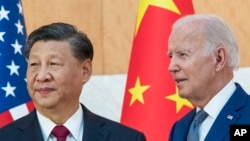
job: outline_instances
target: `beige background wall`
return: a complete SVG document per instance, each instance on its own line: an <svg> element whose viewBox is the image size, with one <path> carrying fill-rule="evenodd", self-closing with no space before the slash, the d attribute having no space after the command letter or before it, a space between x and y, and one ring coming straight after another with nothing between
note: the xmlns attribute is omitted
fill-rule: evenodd
<svg viewBox="0 0 250 141"><path fill-rule="evenodd" d="M93 64L94 64L94 74L114 74L127 73L131 50L134 30L139 0L127 0L123 1L121 0L117 1L113 0L31 0L22 0L27 32L28 34L37 27L54 22L67 22L76 25L80 31L81 30L87 33L94 45L95 53ZM248 28L250 21L249 14L250 0L238 0L237 2L233 0L223 0L209 1L193 0L194 8L196 13L207 13L216 14L225 19L232 28L237 37L240 49L241 62L240 66L250 66L250 50L248 43L250 40L250 28Z"/></svg>

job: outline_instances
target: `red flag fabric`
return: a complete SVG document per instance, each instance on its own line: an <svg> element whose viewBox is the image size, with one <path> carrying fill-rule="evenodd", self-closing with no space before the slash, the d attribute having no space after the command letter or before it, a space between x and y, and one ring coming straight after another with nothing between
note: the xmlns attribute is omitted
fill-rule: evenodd
<svg viewBox="0 0 250 141"><path fill-rule="evenodd" d="M136 26L132 50L126 84L121 119L121 123L137 129L144 132L148 141L166 141L168 138L170 130L174 122L188 112L193 106L190 102L185 99L181 99L178 95L178 91L172 78L168 70L169 59L167 53L168 38L170 33L172 24L179 18L185 15L194 13L192 2L191 0L140 0Z"/></svg>

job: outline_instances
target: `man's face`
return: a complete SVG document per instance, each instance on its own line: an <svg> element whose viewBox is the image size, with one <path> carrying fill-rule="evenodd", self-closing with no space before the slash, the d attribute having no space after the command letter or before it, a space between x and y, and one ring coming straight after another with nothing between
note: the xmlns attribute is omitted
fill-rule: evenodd
<svg viewBox="0 0 250 141"><path fill-rule="evenodd" d="M181 30L175 29L177 30L172 32L169 39L168 54L170 58L169 70L171 73L175 81L179 91L179 94L181 97L189 99L191 101L193 101L206 98L208 95L212 95L209 92L212 87L213 81L214 76L215 78L215 61L213 53L207 55L204 50L203 41L202 37L197 33L194 32L186 33Z"/></svg>
<svg viewBox="0 0 250 141"><path fill-rule="evenodd" d="M74 106L79 104L79 98L82 89L82 85L87 82L91 74L91 61L88 59L82 62L78 61L75 57L73 57L71 52L69 43L65 41L52 41L39 41L34 44L30 52L28 63L27 76L27 87L30 95L34 102L36 107L38 110L53 109L57 109L57 108L61 109L70 106Z"/></svg>

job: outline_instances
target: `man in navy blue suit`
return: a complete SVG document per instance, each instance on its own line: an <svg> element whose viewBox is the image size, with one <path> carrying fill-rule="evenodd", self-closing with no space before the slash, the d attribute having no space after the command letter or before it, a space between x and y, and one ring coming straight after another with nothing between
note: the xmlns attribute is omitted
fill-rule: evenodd
<svg viewBox="0 0 250 141"><path fill-rule="evenodd" d="M187 99L196 106L196 107L175 123L172 128L169 138L169 141L185 141L189 140L188 136L193 138L192 129L190 127L197 112L201 110L205 111L207 113L207 117L198 126L198 136L191 140L208 141L229 141L230 137L230 125L237 124L250 124L250 97L242 88L239 84L233 81L234 76L233 71L238 68L239 61L238 48L236 40L229 26L220 18L214 15L206 15L198 14L185 16L174 23L169 39L168 50L168 55L170 59L169 69L175 81L179 91L179 96Z"/></svg>
<svg viewBox="0 0 250 141"><path fill-rule="evenodd" d="M92 44L85 33L79 31L72 25L65 23L51 23L53 24L43 26L37 29L30 34L28 38L25 53L28 62L27 77L27 88L36 108L33 112L22 118L17 120L10 124L0 129L0 140L7 141L56 141L58 129L62 129L65 134L59 136L65 136L66 141L146 141L144 134L141 132L105 118L97 115L89 111L84 105L79 102L79 98L84 84L88 81L92 73L92 60L94 52Z"/></svg>

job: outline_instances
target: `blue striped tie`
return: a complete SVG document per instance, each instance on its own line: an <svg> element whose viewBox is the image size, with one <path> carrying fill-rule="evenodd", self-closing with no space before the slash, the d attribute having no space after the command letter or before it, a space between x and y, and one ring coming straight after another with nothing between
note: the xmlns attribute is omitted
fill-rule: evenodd
<svg viewBox="0 0 250 141"><path fill-rule="evenodd" d="M187 138L187 141L199 141L199 128L201 123L205 120L208 115L204 110L199 110L201 111L197 112L193 121L191 124Z"/></svg>

